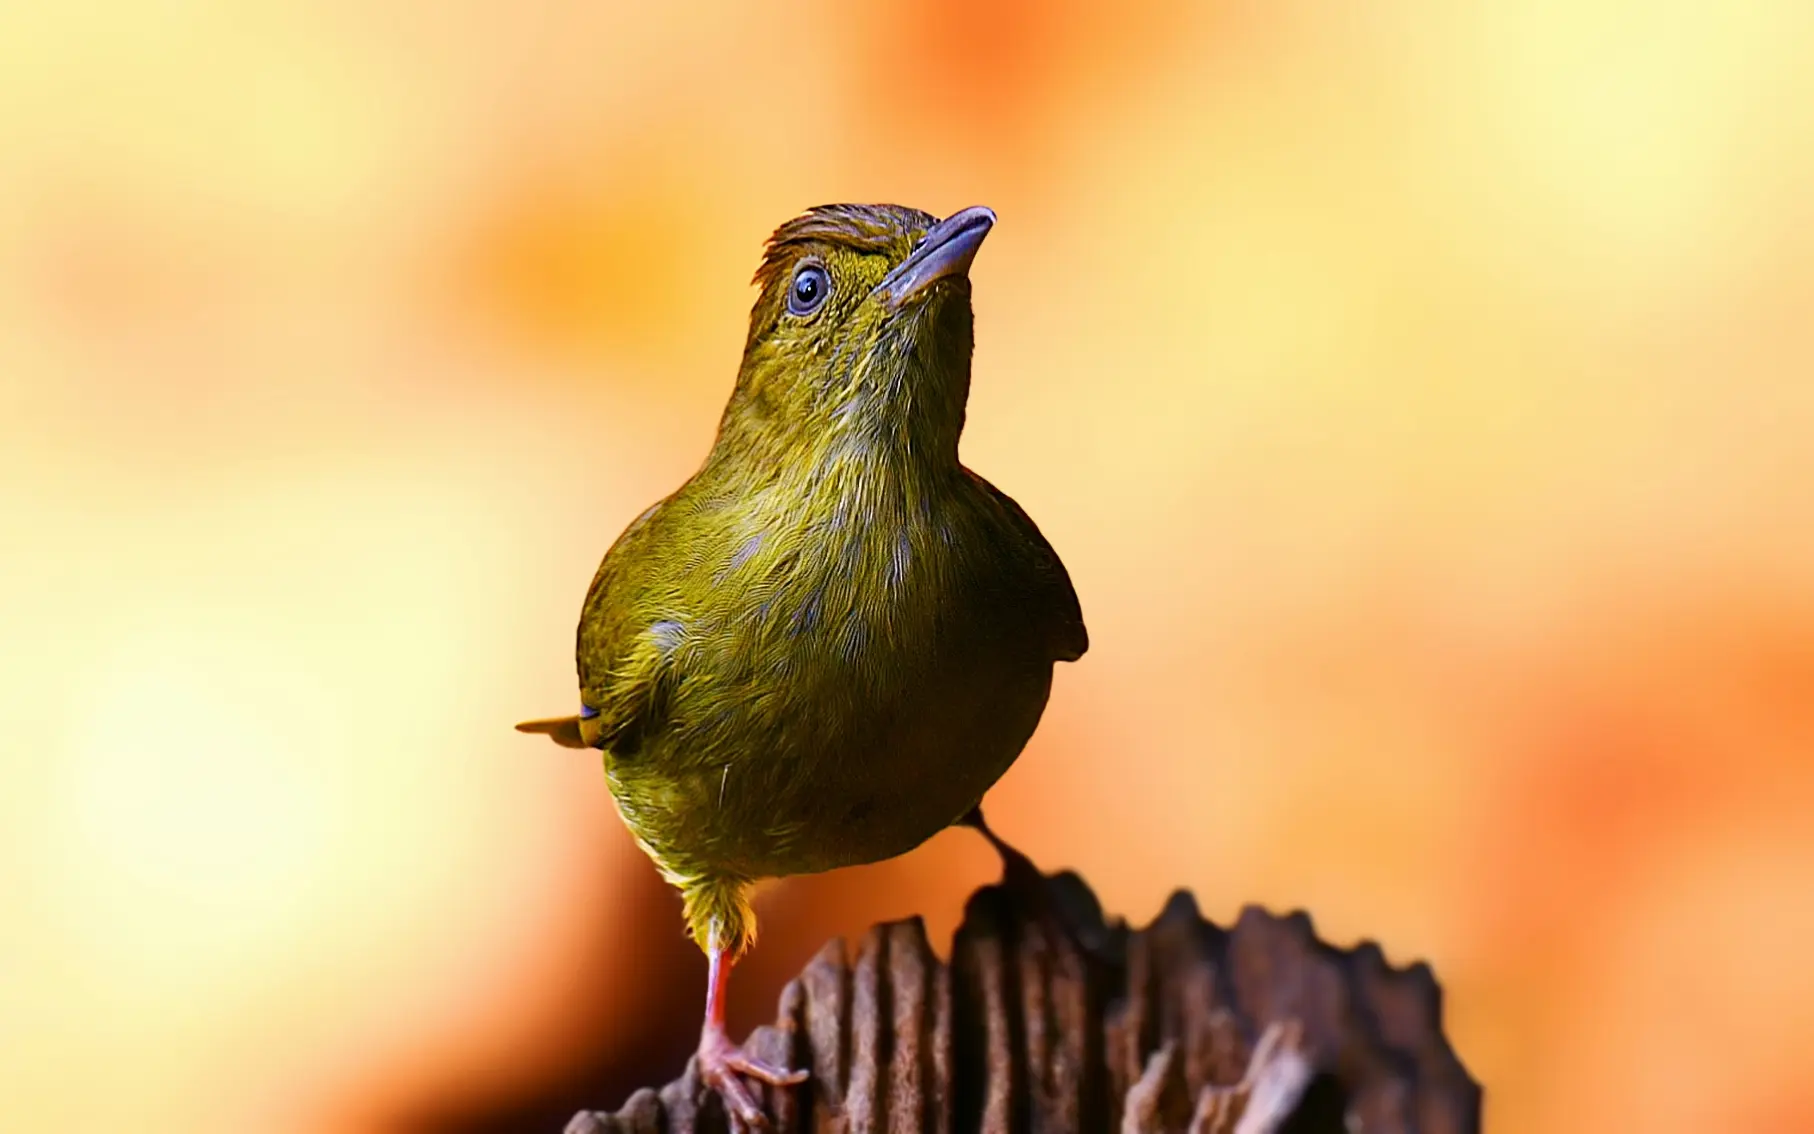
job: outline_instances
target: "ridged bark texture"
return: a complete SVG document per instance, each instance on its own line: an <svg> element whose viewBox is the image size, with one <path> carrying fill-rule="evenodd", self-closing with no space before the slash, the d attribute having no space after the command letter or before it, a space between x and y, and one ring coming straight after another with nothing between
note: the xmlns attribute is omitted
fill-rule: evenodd
<svg viewBox="0 0 1814 1134"><path fill-rule="evenodd" d="M996 886L973 895L947 965L935 956L917 919L873 927L850 960L841 941L830 942L783 992L777 1023L754 1030L745 1048L758 1057L813 1072L807 1084L766 1093L765 1104L777 1134L1108 1134L1478 1134L1482 1094L1441 1034L1441 992L1426 964L1394 970L1371 941L1345 951L1320 942L1305 913L1276 916L1249 906L1227 930L1203 920L1189 895L1177 893L1154 923L1140 931L1103 923L1095 898L1075 875L1055 876L1065 913L1059 918ZM660 1089L639 1090L615 1113L581 1112L566 1134L726 1134L724 1113L689 1065L683 1077Z"/></svg>

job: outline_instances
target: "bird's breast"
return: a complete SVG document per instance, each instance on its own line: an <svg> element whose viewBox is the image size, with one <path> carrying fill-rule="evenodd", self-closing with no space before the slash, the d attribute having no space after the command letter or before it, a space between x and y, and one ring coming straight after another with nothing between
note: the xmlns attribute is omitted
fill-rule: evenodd
<svg viewBox="0 0 1814 1134"><path fill-rule="evenodd" d="M672 659L678 674L668 706L669 721L646 758L626 762L620 774L667 802L644 811L655 826L641 832L652 846L682 841L722 869L790 873L888 857L908 849L959 817L1006 770L1036 725L1051 683L1051 661L1027 616L1016 570L988 511L965 499L872 479L831 485L838 491L752 494L726 508L709 547L693 548L686 585L692 612Z"/></svg>

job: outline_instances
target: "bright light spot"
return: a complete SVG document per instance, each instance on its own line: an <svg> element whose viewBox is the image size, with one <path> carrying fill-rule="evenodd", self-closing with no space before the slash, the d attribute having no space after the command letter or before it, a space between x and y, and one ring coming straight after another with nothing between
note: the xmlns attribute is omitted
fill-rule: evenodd
<svg viewBox="0 0 1814 1134"><path fill-rule="evenodd" d="M72 746L62 802L71 812L63 828L76 843L69 861L83 879L71 895L90 915L91 931L115 940L129 934L141 961L160 957L191 968L198 948L209 954L236 956L245 945L284 931L302 908L327 831L328 804L322 783L307 772L320 764L322 704L312 703L301 675L273 667L257 642L168 629L132 639L103 673L92 708Z"/></svg>

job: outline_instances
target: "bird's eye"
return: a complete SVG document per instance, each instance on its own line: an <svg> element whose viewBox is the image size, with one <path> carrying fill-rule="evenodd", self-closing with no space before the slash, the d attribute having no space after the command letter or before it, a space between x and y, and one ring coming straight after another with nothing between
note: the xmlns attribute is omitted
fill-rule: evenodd
<svg viewBox="0 0 1814 1134"><path fill-rule="evenodd" d="M802 316L810 314L822 304L830 291L829 276L823 266L814 263L804 265L798 269L793 278L788 297L788 309L791 314Z"/></svg>

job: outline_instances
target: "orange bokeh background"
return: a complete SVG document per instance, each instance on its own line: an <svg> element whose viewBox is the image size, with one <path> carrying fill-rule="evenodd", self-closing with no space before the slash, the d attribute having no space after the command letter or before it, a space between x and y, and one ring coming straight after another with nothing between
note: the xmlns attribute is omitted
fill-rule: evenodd
<svg viewBox="0 0 1814 1134"><path fill-rule="evenodd" d="M680 1069L702 991L674 902L616 823L595 761L513 734L511 723L572 704L571 626L597 558L624 523L698 463L732 379L760 241L779 220L825 200L894 200L940 213L983 202L1002 216L974 270L979 339L965 459L1025 503L1069 562L1093 633L1089 657L1062 670L1042 732L989 801L993 822L1045 864L1080 868L1113 910L1141 922L1180 884L1223 920L1248 901L1312 910L1324 935L1435 963L1459 1054L1484 1084L1495 1131L1786 1132L1814 1123L1814 631L1814 9L1799 0L1744 4L1064 2L684 5L94 0L0 11L0 1128L10 1131L348 1132L537 1129ZM766 1017L778 984L828 936L917 910L942 941L994 862L974 836L950 832L893 864L773 885L760 899L766 935L733 994L739 1029Z"/></svg>

